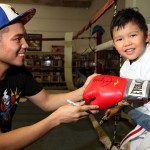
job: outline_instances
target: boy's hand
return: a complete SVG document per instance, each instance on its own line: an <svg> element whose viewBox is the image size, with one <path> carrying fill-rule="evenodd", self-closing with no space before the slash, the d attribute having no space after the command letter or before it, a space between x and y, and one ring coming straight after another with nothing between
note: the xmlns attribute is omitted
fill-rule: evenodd
<svg viewBox="0 0 150 150"><path fill-rule="evenodd" d="M106 110L105 115L106 115L108 119L115 115L116 114L121 110L121 107L117 105L117 106L114 107Z"/></svg>

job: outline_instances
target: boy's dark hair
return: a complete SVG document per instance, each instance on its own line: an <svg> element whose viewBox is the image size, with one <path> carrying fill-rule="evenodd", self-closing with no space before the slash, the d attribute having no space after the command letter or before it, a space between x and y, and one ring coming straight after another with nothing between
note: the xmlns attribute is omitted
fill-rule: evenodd
<svg viewBox="0 0 150 150"><path fill-rule="evenodd" d="M127 23L132 22L138 25L139 28L143 31L146 36L147 34L148 28L144 17L143 16L139 11L134 9L135 8L125 8L127 9L123 9L117 12L117 13L113 18L110 25L110 32L112 39L113 37L113 30L116 26L118 31L119 28L123 28Z"/></svg>

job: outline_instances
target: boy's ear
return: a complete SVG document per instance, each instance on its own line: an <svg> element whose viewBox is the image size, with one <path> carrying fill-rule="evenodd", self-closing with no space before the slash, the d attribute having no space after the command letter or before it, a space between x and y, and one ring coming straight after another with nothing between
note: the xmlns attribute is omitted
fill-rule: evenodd
<svg viewBox="0 0 150 150"><path fill-rule="evenodd" d="M147 35L146 42L150 42L150 30L148 30Z"/></svg>

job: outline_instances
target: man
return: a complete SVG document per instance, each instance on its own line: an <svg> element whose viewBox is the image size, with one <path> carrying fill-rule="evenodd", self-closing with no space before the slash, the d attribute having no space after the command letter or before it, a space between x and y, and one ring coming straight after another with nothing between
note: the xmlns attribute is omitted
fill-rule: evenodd
<svg viewBox="0 0 150 150"><path fill-rule="evenodd" d="M98 113L98 106L86 106L84 102L78 102L78 101L82 99L82 95L85 88L90 80L94 75L91 76L82 87L74 91L68 93L62 94L48 94L33 78L30 72L23 66L26 49L28 48L28 46L25 39L26 35L26 31L24 26L35 14L36 10L33 8L19 15L10 5L4 4L0 4L0 95L1 99L0 104L0 149L20 149L25 147L38 139L55 127L63 123L75 122L79 120L88 116L88 111L91 111L93 113ZM21 96L25 96L32 102L38 106L45 111L54 111L51 115L37 123L30 126L25 127L21 128L11 131L11 121L17 107L17 105ZM71 100L78 103L79 106L73 106L69 104L65 105L67 98Z"/></svg>

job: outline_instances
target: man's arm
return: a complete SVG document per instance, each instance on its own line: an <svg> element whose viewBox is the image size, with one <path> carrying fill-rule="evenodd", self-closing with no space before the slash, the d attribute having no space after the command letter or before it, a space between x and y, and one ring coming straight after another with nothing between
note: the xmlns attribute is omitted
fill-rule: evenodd
<svg viewBox="0 0 150 150"><path fill-rule="evenodd" d="M73 106L70 104L65 104L67 103L67 99L71 99L72 101L76 102L82 99L83 92L85 88L91 79L91 78L96 75L91 75L87 80L83 87L71 92L59 94L48 94L44 89L42 90L37 94L33 96L28 97L30 100L41 108L46 111L50 111L57 110L52 113L46 118L40 121L39 122L29 126L20 128L6 133L0 133L0 149L11 150L16 150L24 148L34 142L40 138L55 127L63 123L66 123L75 122L88 116L89 115L88 111L92 112L93 113L97 113L99 108L98 106L93 106L87 105L86 106L84 101L80 102L77 103L77 106Z"/></svg>
<svg viewBox="0 0 150 150"><path fill-rule="evenodd" d="M50 130L56 126L59 125L59 121L55 118L54 120L52 115L43 120L33 125L32 125L25 127L20 128L9 132L4 133L0 133L0 149L3 150L16 150L21 149L27 146L37 140Z"/></svg>
<svg viewBox="0 0 150 150"><path fill-rule="evenodd" d="M66 105L59 108L54 112L46 118L40 121L39 122L29 126L20 128L6 133L0 133L0 149L3 150L16 150L24 148L34 142L40 138L55 127L63 123L66 123L75 122L88 116L89 115L86 111L91 109L91 107L90 106L86 106L84 105L84 101L78 103L79 106L73 106L69 104Z"/></svg>
<svg viewBox="0 0 150 150"><path fill-rule="evenodd" d="M86 81L84 85L80 88L70 92L65 93L55 94L47 93L47 91L43 89L42 91L37 94L33 96L27 97L27 98L39 107L45 111L53 111L60 107L61 106L67 104L67 99L69 99L75 102L77 102L83 99L83 93L85 89L93 77L97 76L97 74L92 74L94 75L89 76Z"/></svg>

